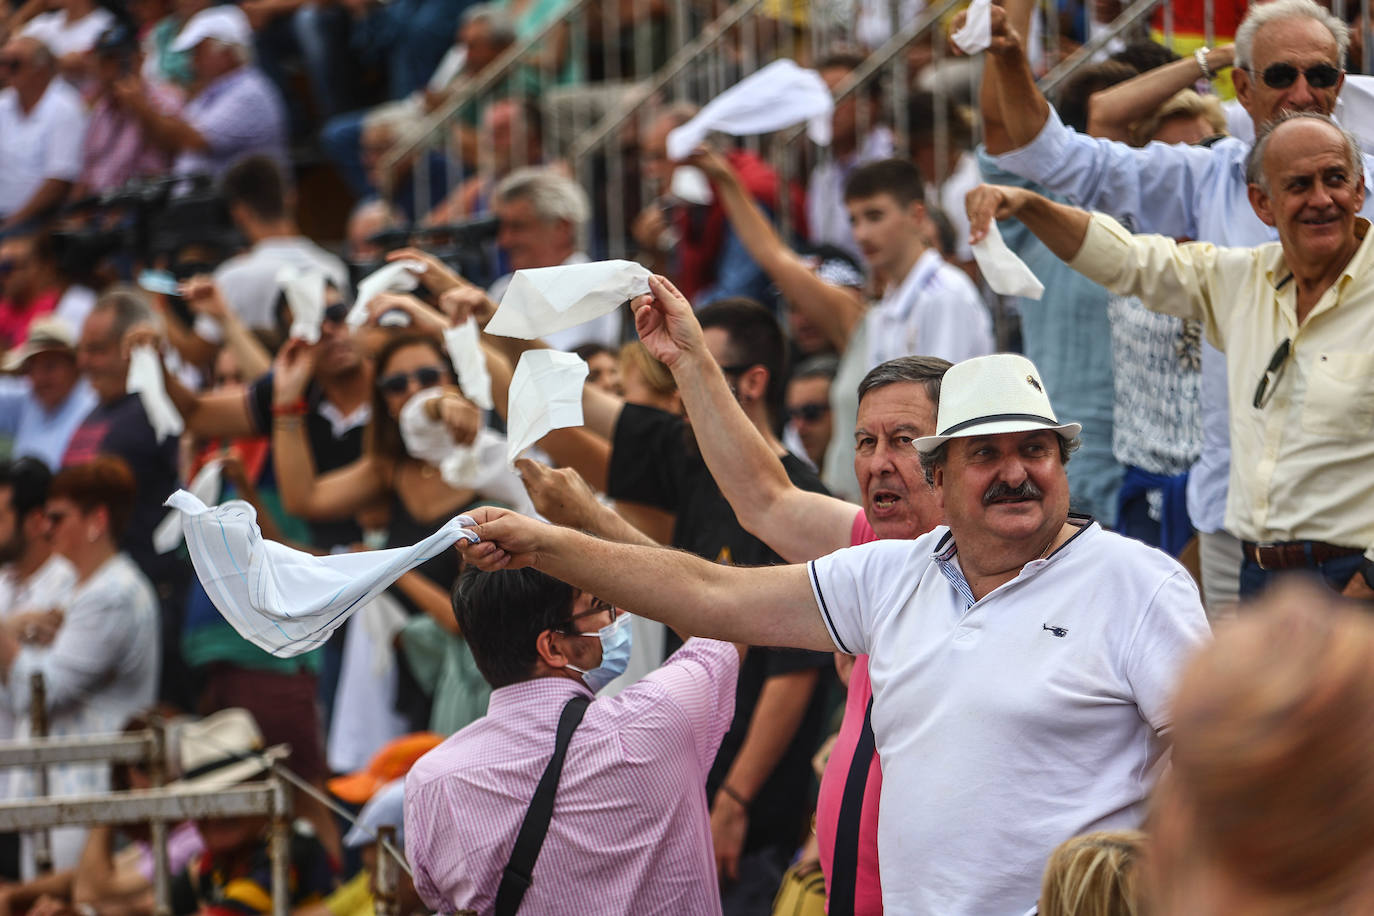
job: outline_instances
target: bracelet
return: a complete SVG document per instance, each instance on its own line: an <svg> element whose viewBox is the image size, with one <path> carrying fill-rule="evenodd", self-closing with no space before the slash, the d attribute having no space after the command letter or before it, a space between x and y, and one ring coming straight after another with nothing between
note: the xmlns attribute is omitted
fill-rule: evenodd
<svg viewBox="0 0 1374 916"><path fill-rule="evenodd" d="M719 792L724 794L728 797L747 810L750 806L750 802L748 801L737 792L731 788L728 784L722 783L718 790Z"/></svg>
<svg viewBox="0 0 1374 916"><path fill-rule="evenodd" d="M1211 49L1206 45L1195 50L1194 54L1194 58L1201 72L1202 76L1210 82L1215 79L1216 74L1209 68L1206 55Z"/></svg>
<svg viewBox="0 0 1374 916"><path fill-rule="evenodd" d="M274 428L286 431L294 430L303 428L304 422L304 417L300 414L279 414L274 417Z"/></svg>
<svg viewBox="0 0 1374 916"><path fill-rule="evenodd" d="M274 404L272 408L272 415L275 417L286 416L301 416L308 412L308 405L304 399L299 399L295 401L287 404Z"/></svg>

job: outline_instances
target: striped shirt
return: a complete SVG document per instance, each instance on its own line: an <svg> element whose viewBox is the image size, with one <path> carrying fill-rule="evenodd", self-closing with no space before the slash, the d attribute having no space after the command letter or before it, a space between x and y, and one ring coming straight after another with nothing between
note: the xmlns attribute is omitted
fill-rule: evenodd
<svg viewBox="0 0 1374 916"><path fill-rule="evenodd" d="M616 696L593 701L570 742L550 824L521 913L676 914L721 913L704 784L718 747L732 720L739 657L730 643L693 638L658 669ZM491 912L502 873L537 784L553 751L557 722L567 700L588 690L579 680L545 676L492 691L488 715L466 727L421 759L406 778L405 843L419 896L434 912Z"/></svg>

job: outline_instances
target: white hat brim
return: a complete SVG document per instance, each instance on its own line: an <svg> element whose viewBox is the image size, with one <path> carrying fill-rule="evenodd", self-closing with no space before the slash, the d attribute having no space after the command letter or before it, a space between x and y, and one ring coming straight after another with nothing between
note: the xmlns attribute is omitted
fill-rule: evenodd
<svg viewBox="0 0 1374 916"><path fill-rule="evenodd" d="M1018 420L994 421L967 426L952 434L921 437L915 439L914 444L919 453L928 454L951 439L1041 430L1049 430L1057 433L1066 440L1072 440L1081 433L1082 427L1079 423L1052 425L1032 420Z"/></svg>

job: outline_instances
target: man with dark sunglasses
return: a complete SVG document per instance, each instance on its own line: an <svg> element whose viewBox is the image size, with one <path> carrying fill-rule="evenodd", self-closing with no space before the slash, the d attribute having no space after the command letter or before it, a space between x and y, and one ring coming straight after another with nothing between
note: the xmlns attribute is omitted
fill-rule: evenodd
<svg viewBox="0 0 1374 916"><path fill-rule="evenodd" d="M1306 570L1352 598L1374 600L1374 523L1368 510L1374 498L1374 242L1368 221L1357 216L1367 197L1356 140L1322 113L1286 112L1261 134L1247 162L1250 199L1260 220L1276 228L1280 241L1251 248L1221 248L1205 243L1181 243L1156 235L1131 235L1111 218L1058 204L1025 190L984 185L970 194L968 205L975 236L983 234L992 218L1017 217L1071 267L1120 295L1134 295L1153 310L1204 322L1207 335L1229 359L1230 436L1243 460L1232 463L1225 527L1243 540L1240 596L1252 597L1285 572Z"/></svg>
<svg viewBox="0 0 1374 916"><path fill-rule="evenodd" d="M1022 49L1021 28L1026 0L1009 0L1006 10L993 8L993 40L985 73L984 103L999 102L1010 145L988 149L1002 169L1032 180L1082 206L1112 214L1138 231L1236 246L1252 246L1278 240L1278 232L1253 211L1244 167L1251 145L1228 137L1208 147L1155 144L1139 149L1082 135L1064 126L1036 86ZM1344 81L1343 70L1350 43L1349 26L1311 0L1278 0L1252 6L1237 32L1233 78L1239 100L1258 129L1288 110L1331 114ZM1230 455L1226 358L1204 342L1202 368L1203 451L1188 480L1188 513L1199 535L1203 583L1210 611L1220 611L1237 598L1242 560L1242 543L1226 525ZM1374 194L1364 194L1363 214L1374 214ZM1374 159L1364 157L1363 180L1368 184ZM1211 78L1204 54L1199 61L1200 76Z"/></svg>

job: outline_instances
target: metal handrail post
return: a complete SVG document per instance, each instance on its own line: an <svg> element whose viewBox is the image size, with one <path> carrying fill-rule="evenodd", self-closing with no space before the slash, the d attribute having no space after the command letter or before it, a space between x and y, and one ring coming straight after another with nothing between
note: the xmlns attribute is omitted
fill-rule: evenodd
<svg viewBox="0 0 1374 916"><path fill-rule="evenodd" d="M30 731L33 738L42 739L47 737L48 725L46 702L46 688L44 678L41 672L33 672L30 677ZM45 828L35 831L32 835L35 871L41 875L50 872L53 866L50 832ZM37 796L47 796L49 791L47 764L39 763L34 770L36 792Z"/></svg>
<svg viewBox="0 0 1374 916"><path fill-rule="evenodd" d="M289 790L284 779L274 771L270 774L269 781L272 814L270 844L273 916L290 916L289 880L291 827Z"/></svg>
<svg viewBox="0 0 1374 916"><path fill-rule="evenodd" d="M167 821L159 818L152 821L150 827L154 864L154 916L171 916L171 888ZM167 741L164 721L159 720L151 723L152 738L149 770L151 785L155 788L161 788L166 780Z"/></svg>
<svg viewBox="0 0 1374 916"><path fill-rule="evenodd" d="M394 825L382 825L377 828L374 885L376 916L399 916L399 900L397 894L399 881L397 864L390 850L394 847L396 831Z"/></svg>

